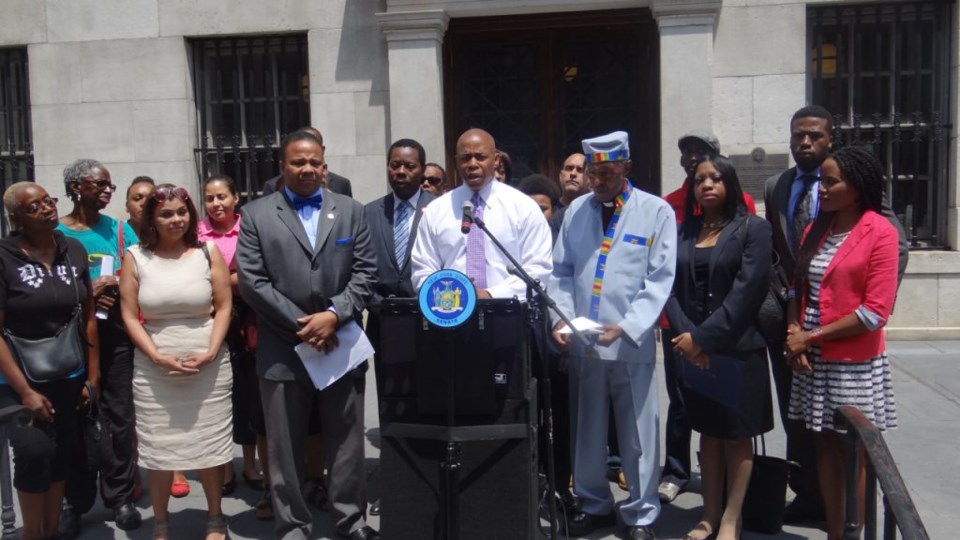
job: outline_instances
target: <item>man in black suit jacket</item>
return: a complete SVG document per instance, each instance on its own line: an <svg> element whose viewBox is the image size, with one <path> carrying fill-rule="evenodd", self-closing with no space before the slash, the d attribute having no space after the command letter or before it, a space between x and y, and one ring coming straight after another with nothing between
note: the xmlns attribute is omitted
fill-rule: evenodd
<svg viewBox="0 0 960 540"><path fill-rule="evenodd" d="M352 198L352 187L349 179L328 171L327 174L327 183L326 188L332 192L344 195ZM279 175L265 182L262 188L262 196L264 197L277 191L277 185L283 175ZM305 131L311 134L319 140L322 146L323 140L322 134L315 128L308 126L299 129L298 131ZM325 146L322 147L325 152Z"/></svg>
<svg viewBox="0 0 960 540"><path fill-rule="evenodd" d="M422 211L436 196L421 189L422 178L424 173L425 151L421 144L411 139L401 139L392 144L388 151L387 175L391 193L364 206L364 210L377 260L379 282L369 306L368 332L375 345L378 346L377 333L370 330L378 321L376 315L383 299L392 296L409 298L417 295L411 280L410 255L415 239ZM401 232L397 227L397 216L403 217L404 224ZM403 242L402 253L398 252L397 240ZM406 207L400 212L401 204Z"/></svg>
<svg viewBox="0 0 960 540"><path fill-rule="evenodd" d="M773 244L788 279L793 282L799 239L794 230L803 227L802 223L795 227L793 221L800 202L810 189L815 191L819 188L820 166L828 156L832 145L832 117L824 107L808 106L800 109L792 116L790 149L797 166L769 178L765 182L765 214L773 229ZM817 480L813 440L810 433L801 422L787 419L792 373L784 358L783 343L769 343L769 350L780 409L781 419L787 434L787 458L799 464L801 468L798 474L791 474L790 487L798 495L785 512L784 518L787 523L823 519L823 509ZM886 194L884 194L882 213L899 232L899 259L898 278L902 278L908 259L908 243L904 229L893 212ZM816 211L810 211L809 222L816 218ZM810 179L804 184L804 176Z"/></svg>
<svg viewBox="0 0 960 540"><path fill-rule="evenodd" d="M303 496L305 442L315 389L294 347L301 343L326 352L338 346L336 330L352 321L359 321L376 284L376 258L361 204L322 187L326 171L322 143L308 132L295 132L283 141L280 164L285 189L246 204L238 240L237 261L240 294L258 316L258 338L256 360L267 432L271 494L276 521L276 537L286 540L305 540L311 537L313 516ZM318 393L324 454L329 475L329 497L332 504L331 514L339 535L355 540L378 538L378 534L365 524L364 415L364 374L357 368Z"/></svg>

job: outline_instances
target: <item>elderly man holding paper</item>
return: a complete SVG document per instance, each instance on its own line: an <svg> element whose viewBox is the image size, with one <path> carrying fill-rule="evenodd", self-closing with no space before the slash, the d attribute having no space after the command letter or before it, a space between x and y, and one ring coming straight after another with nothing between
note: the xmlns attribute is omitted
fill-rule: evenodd
<svg viewBox="0 0 960 540"><path fill-rule="evenodd" d="M246 204L238 241L237 261L240 294L258 314L257 373L260 379L269 454L270 486L275 514L277 538L303 540L311 537L312 515L300 489L305 477L303 455L315 385L304 363L340 361L334 355L312 359L305 349L328 353L341 346L338 336L344 337L357 322L376 285L376 259L361 204L325 188L327 170L322 143L312 133L299 131L285 137L280 150L280 171L285 181L283 190ZM364 375L361 369L351 369L320 391L318 401L326 468L330 471L329 496L338 535L357 540L378 538L378 533L366 525L364 515L366 509L363 428Z"/></svg>
<svg viewBox="0 0 960 540"><path fill-rule="evenodd" d="M631 165L627 133L617 132L583 141L587 180L593 193L576 199L567 210L554 250L551 292L560 309L570 318L584 317L590 320L572 323L588 335L589 347L565 334L563 321L555 323L554 337L561 346L571 348L569 369L570 385L571 431L574 435L574 485L582 510L568 520L567 537L581 537L615 524L614 502L606 477L608 406L612 401L623 468L629 491L629 499L618 508L630 540L653 540L652 526L661 511L657 491L659 475L658 403L655 383L655 339L652 331L672 289L676 260L676 229L674 213L664 200L631 187L626 177Z"/></svg>

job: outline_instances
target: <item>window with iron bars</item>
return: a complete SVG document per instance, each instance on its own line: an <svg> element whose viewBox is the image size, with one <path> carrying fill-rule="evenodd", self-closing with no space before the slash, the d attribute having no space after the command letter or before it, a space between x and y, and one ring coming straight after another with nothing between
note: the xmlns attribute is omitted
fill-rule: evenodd
<svg viewBox="0 0 960 540"><path fill-rule="evenodd" d="M953 1L943 0L862 5L808 7L808 33L810 60L808 84L812 103L823 105L834 114L834 139L847 144L871 144L884 166L888 190L894 211L904 225L912 248L946 248L946 218L951 124L949 120L951 90L950 77L951 30Z"/></svg>
<svg viewBox="0 0 960 540"><path fill-rule="evenodd" d="M285 134L310 124L307 43L306 35L268 36L202 39L191 41L194 94L196 102L198 134L198 147L194 150L200 179L219 173L227 174L234 179L244 201L254 198L259 194L265 182L278 174L277 153L281 139Z"/></svg>
<svg viewBox="0 0 960 540"><path fill-rule="evenodd" d="M34 167L30 113L27 48L0 48L0 181L3 191L16 181L34 181ZM5 236L9 232L4 208L0 204L0 232Z"/></svg>

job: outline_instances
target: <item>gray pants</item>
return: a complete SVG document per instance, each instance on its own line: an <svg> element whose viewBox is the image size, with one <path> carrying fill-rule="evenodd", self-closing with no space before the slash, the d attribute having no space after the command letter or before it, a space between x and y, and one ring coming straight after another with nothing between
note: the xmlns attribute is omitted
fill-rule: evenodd
<svg viewBox="0 0 960 540"><path fill-rule="evenodd" d="M260 379L260 387L265 419L269 458L270 484L275 515L276 537L285 540L305 540L311 537L312 525L312 513L300 489L306 480L304 468L305 445L313 397L316 391L310 384L293 381L275 381ZM319 393L317 403L321 420L325 465L328 472L328 494L333 506L331 514L339 533L346 535L364 526L366 505L364 458L364 374L351 372Z"/></svg>

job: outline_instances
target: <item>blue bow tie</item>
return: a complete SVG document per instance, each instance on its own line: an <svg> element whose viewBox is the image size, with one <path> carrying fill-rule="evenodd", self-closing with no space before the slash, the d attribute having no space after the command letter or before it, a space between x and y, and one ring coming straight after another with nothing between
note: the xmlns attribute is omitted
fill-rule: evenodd
<svg viewBox="0 0 960 540"><path fill-rule="evenodd" d="M313 208L320 209L322 204L322 194L318 194L307 198L297 197L293 197L292 203L295 209L298 210L308 206Z"/></svg>

